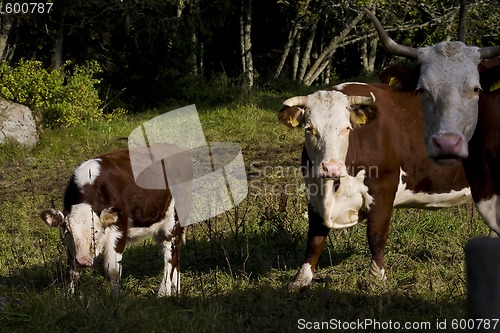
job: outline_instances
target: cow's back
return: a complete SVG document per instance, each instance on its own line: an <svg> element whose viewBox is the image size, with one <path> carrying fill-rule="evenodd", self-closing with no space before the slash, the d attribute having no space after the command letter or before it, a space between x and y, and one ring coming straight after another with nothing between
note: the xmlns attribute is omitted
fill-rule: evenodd
<svg viewBox="0 0 500 333"><path fill-rule="evenodd" d="M155 190L141 188L136 184L133 174L130 159L129 149L122 149L87 161L78 166L73 175L66 190L64 198L64 206L66 211L71 210L71 206L81 203L88 203L98 216L103 209L111 207L117 208L124 213L135 227L149 226L161 220L164 216L172 197L168 188Z"/></svg>

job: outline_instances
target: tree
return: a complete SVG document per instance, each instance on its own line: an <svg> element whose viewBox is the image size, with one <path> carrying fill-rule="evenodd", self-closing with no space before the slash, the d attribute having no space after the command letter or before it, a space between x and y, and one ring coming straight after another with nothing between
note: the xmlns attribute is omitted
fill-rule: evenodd
<svg viewBox="0 0 500 333"><path fill-rule="evenodd" d="M253 65L251 35L252 19L252 0L241 0L240 23L240 35L241 55L242 67L244 82L244 87L247 89L251 89L254 84L254 70Z"/></svg>

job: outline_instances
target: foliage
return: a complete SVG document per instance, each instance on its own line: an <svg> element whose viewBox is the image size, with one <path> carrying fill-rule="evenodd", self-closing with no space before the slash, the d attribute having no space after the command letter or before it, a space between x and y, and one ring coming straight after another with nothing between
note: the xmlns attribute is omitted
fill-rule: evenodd
<svg viewBox="0 0 500 333"><path fill-rule="evenodd" d="M30 60L20 60L16 66L9 66L5 60L0 64L0 94L3 98L27 105L40 112L43 124L49 126L71 126L82 122L106 119L110 119L115 115L122 115L124 110L118 110L113 114L104 115L101 106L102 102L95 86L101 81L96 77L101 71L100 67L94 60L83 65L73 65L69 62L59 69L55 70L46 70L40 61Z"/></svg>

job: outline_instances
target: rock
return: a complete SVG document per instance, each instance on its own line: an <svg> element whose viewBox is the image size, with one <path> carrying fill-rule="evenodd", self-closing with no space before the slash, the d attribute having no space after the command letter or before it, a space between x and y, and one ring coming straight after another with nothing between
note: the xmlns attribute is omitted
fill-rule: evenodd
<svg viewBox="0 0 500 333"><path fill-rule="evenodd" d="M31 147L37 143L38 137L36 130L36 125L31 110L26 106L13 102L5 100L0 100L0 143L4 143L5 139L10 139Z"/></svg>

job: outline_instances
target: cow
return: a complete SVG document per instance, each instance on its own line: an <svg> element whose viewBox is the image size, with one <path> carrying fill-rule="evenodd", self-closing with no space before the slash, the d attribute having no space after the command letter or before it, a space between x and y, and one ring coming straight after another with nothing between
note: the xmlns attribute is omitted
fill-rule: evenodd
<svg viewBox="0 0 500 333"><path fill-rule="evenodd" d="M162 189L145 189L136 184L138 177L147 178L155 175L155 170L161 172L164 166L161 162L151 166L149 177L147 171L135 178L132 171L131 154L147 154L153 147L147 149L133 148L136 150L123 149L93 158L82 163L75 169L64 194L64 210L48 209L41 213L42 220L51 227L59 227L66 244L68 255L69 281L69 293L74 293L76 283L83 269L92 266L96 257L100 254L104 254L104 269L114 292L119 291L123 252L127 244L146 237L155 236L157 242L161 244L164 260L164 274L158 293L158 297L171 295L180 291L180 251L185 241L184 228L180 225L175 208L175 201L167 185ZM190 159L180 151L175 154L179 167L189 173ZM156 182L160 181L166 182L162 179L156 179ZM167 149L175 149L169 145Z"/></svg>
<svg viewBox="0 0 500 333"><path fill-rule="evenodd" d="M458 159L465 159L468 155L468 142L471 138L474 131L478 115L478 101L481 89L480 78L478 67L480 62L500 55L500 47L488 47L480 48L466 45L458 41L441 42L429 47L414 48L398 44L391 39L379 21L369 10L365 9L376 29L383 45L390 53L417 60L419 65L415 69L416 75L413 76L414 82L405 82L406 87L411 86L419 96L424 110L425 118L425 125L424 138L427 143L427 152L430 157L442 163L451 163Z"/></svg>
<svg viewBox="0 0 500 333"><path fill-rule="evenodd" d="M489 68L485 68L480 64L480 79L482 90L479 95L477 120L472 137L468 143L468 157L461 160L471 191L472 197L478 211L492 232L490 236L497 236L500 232L500 178L497 173L500 168L500 91L498 87L500 76L500 66ZM380 76L381 82L390 85L394 90L415 94L412 82L416 82L418 73L415 69L401 66L391 66L382 72Z"/></svg>
<svg viewBox="0 0 500 333"><path fill-rule="evenodd" d="M425 123L424 139L427 144L428 156L441 163L451 164L461 160L470 186L473 199L480 214L492 231L496 234L500 234L500 179L498 175L500 164L500 91L491 88L499 87L496 81L500 76L499 60L500 47L489 47L481 48L469 46L459 42L442 42L435 45L416 49L397 44L390 38L374 15L367 11L375 26L382 43L390 53L419 60L417 66L413 68L399 66L386 69L381 75L381 79L395 89L418 95L423 107Z"/></svg>
<svg viewBox="0 0 500 333"><path fill-rule="evenodd" d="M292 128L304 127L306 133L301 164L308 190L308 216L309 222L306 255L303 263L290 287L296 289L309 285L313 278L313 273L330 229L350 226L358 222L358 215L351 210L361 209L361 217L367 217L367 235L371 256L370 274L385 281L387 274L384 264L384 250L387 240L390 220L393 208L403 207L435 209L453 206L470 201L470 191L461 165L442 166L427 157L425 144L421 136L423 129L422 108L418 98L414 94L397 92L387 85L381 84L343 83L328 91L320 91L310 95L293 97L285 101L278 115L280 122ZM360 185L342 188L342 180L347 177L353 177L364 182L368 192ZM353 103L354 96L363 96L367 98L372 95L372 103ZM344 214L343 223L331 223L331 211L339 215ZM342 191L339 195L344 205L337 205L338 200L332 200L332 191ZM310 186L320 183L322 191ZM349 205L345 205L351 198L357 199ZM360 206L359 197L364 200Z"/></svg>

